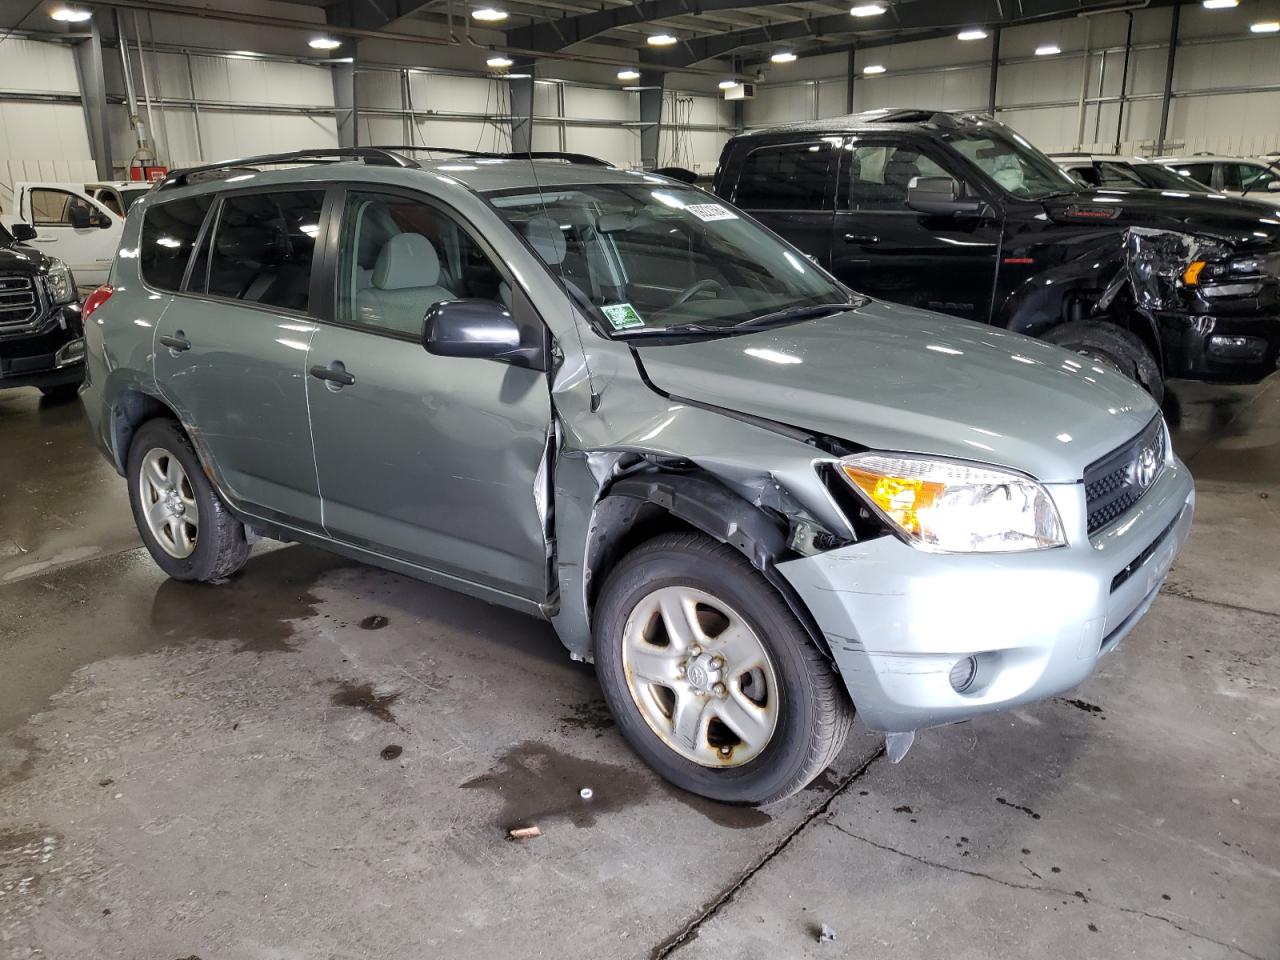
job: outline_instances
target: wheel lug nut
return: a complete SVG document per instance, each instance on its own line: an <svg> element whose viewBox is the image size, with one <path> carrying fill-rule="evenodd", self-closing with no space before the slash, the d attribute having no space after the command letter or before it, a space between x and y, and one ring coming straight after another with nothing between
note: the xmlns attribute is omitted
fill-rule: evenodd
<svg viewBox="0 0 1280 960"><path fill-rule="evenodd" d="M702 651L701 647L697 644L692 644L689 649L690 654L695 657L700 656Z"/></svg>
<svg viewBox="0 0 1280 960"><path fill-rule="evenodd" d="M727 689L724 683L718 682L713 686L713 690L716 695L722 697L727 694Z"/></svg>
<svg viewBox="0 0 1280 960"><path fill-rule="evenodd" d="M711 663L712 668L717 670L721 669L724 665L724 661L721 657L717 656L712 658Z"/></svg>

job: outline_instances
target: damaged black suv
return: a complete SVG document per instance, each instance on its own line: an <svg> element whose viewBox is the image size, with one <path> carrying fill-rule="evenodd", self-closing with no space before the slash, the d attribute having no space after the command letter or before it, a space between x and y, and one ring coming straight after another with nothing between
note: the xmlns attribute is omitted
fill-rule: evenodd
<svg viewBox="0 0 1280 960"><path fill-rule="evenodd" d="M1012 129L984 115L916 110L882 110L773 128L735 137L725 144L713 189L791 241L857 291L1037 336L1118 368L1161 400L1166 376L1236 383L1255 383L1276 369L1280 342L1280 217L1274 207L1215 194L1153 189L1084 188Z"/></svg>
<svg viewBox="0 0 1280 960"><path fill-rule="evenodd" d="M14 227L17 237L0 225L0 388L27 386L37 387L47 396L56 399L72 399L84 377L84 346L81 313L74 277L66 264L24 244L36 236L30 225L20 224Z"/></svg>

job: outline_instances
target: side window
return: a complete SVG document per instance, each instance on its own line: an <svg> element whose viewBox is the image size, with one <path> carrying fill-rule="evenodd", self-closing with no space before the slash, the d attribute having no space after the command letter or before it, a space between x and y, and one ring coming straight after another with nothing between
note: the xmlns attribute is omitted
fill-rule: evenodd
<svg viewBox="0 0 1280 960"><path fill-rule="evenodd" d="M1267 183L1280 177L1260 165L1237 163L1223 164L1224 189L1231 191L1250 192L1267 190Z"/></svg>
<svg viewBox="0 0 1280 960"><path fill-rule="evenodd" d="M144 281L153 288L173 292L180 288L191 251L212 201L211 194L200 197L170 201L158 204L147 210L142 225L139 255L140 270Z"/></svg>
<svg viewBox="0 0 1280 960"><path fill-rule="evenodd" d="M223 197L211 249L208 285L208 294L282 309L304 312L308 309L315 241L318 234L324 195L322 191L282 191L265 193L227 195Z"/></svg>
<svg viewBox="0 0 1280 960"><path fill-rule="evenodd" d="M1187 164L1178 164L1174 168L1177 172L1207 186L1213 186L1212 174L1213 168L1213 163L1189 163Z"/></svg>
<svg viewBox="0 0 1280 960"><path fill-rule="evenodd" d="M107 190L101 190L96 193L96 199L108 209L119 216L124 217L124 212L118 197L114 192Z"/></svg>
<svg viewBox="0 0 1280 960"><path fill-rule="evenodd" d="M337 321L381 331L420 336L427 308L442 300L476 298L494 300L510 306L510 291L497 269L474 240L454 219L429 204L390 195L353 192L347 196L343 213L338 271Z"/></svg>
<svg viewBox="0 0 1280 960"><path fill-rule="evenodd" d="M1145 186L1140 177L1128 167L1122 164L1107 162L1103 162L1098 165L1100 176L1099 184L1105 187L1128 188L1141 187Z"/></svg>
<svg viewBox="0 0 1280 960"><path fill-rule="evenodd" d="M761 147L748 154L742 163L733 203L745 209L812 210L829 209L826 202L833 169L833 159L836 152L831 143L799 143Z"/></svg>
<svg viewBox="0 0 1280 960"><path fill-rule="evenodd" d="M34 225L57 226L77 226L81 224L88 226L99 213L85 198L61 190L37 188L31 191L31 201L32 219Z"/></svg>
<svg viewBox="0 0 1280 960"><path fill-rule="evenodd" d="M845 154L847 175L842 175L842 209L861 211L907 211L906 198L909 185L916 177L942 177L950 179L955 178L937 163L911 145L875 144L871 145L850 145Z"/></svg>

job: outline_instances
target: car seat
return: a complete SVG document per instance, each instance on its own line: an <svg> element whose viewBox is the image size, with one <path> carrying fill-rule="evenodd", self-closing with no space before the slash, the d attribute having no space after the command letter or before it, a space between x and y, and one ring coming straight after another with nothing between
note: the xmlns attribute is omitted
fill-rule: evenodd
<svg viewBox="0 0 1280 960"><path fill-rule="evenodd" d="M358 291L356 299L357 321L363 324L416 335L421 333L425 313L432 304L454 298L454 294L440 283L441 273L439 256L434 246L426 237L416 233L402 233L390 238L379 253L373 270L371 287Z"/></svg>

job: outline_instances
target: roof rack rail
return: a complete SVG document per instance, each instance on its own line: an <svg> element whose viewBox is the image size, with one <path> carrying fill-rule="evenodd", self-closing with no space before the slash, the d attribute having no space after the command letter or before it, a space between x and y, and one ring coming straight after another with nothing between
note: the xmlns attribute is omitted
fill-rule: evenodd
<svg viewBox="0 0 1280 960"><path fill-rule="evenodd" d="M613 167L612 163L596 157L580 153L557 151L534 151L516 152L484 151L426 145L383 145L376 148L384 151L441 153L464 157L496 159L533 160L559 160L569 163L605 167Z"/></svg>
<svg viewBox="0 0 1280 960"><path fill-rule="evenodd" d="M370 165L416 168L420 166L414 161L385 148L373 147L353 147L349 148L324 148L255 156L172 170L157 188L162 189L207 180L217 179L214 174L271 165L313 162L335 162L347 159L358 159ZM192 177L200 178L193 182Z"/></svg>

